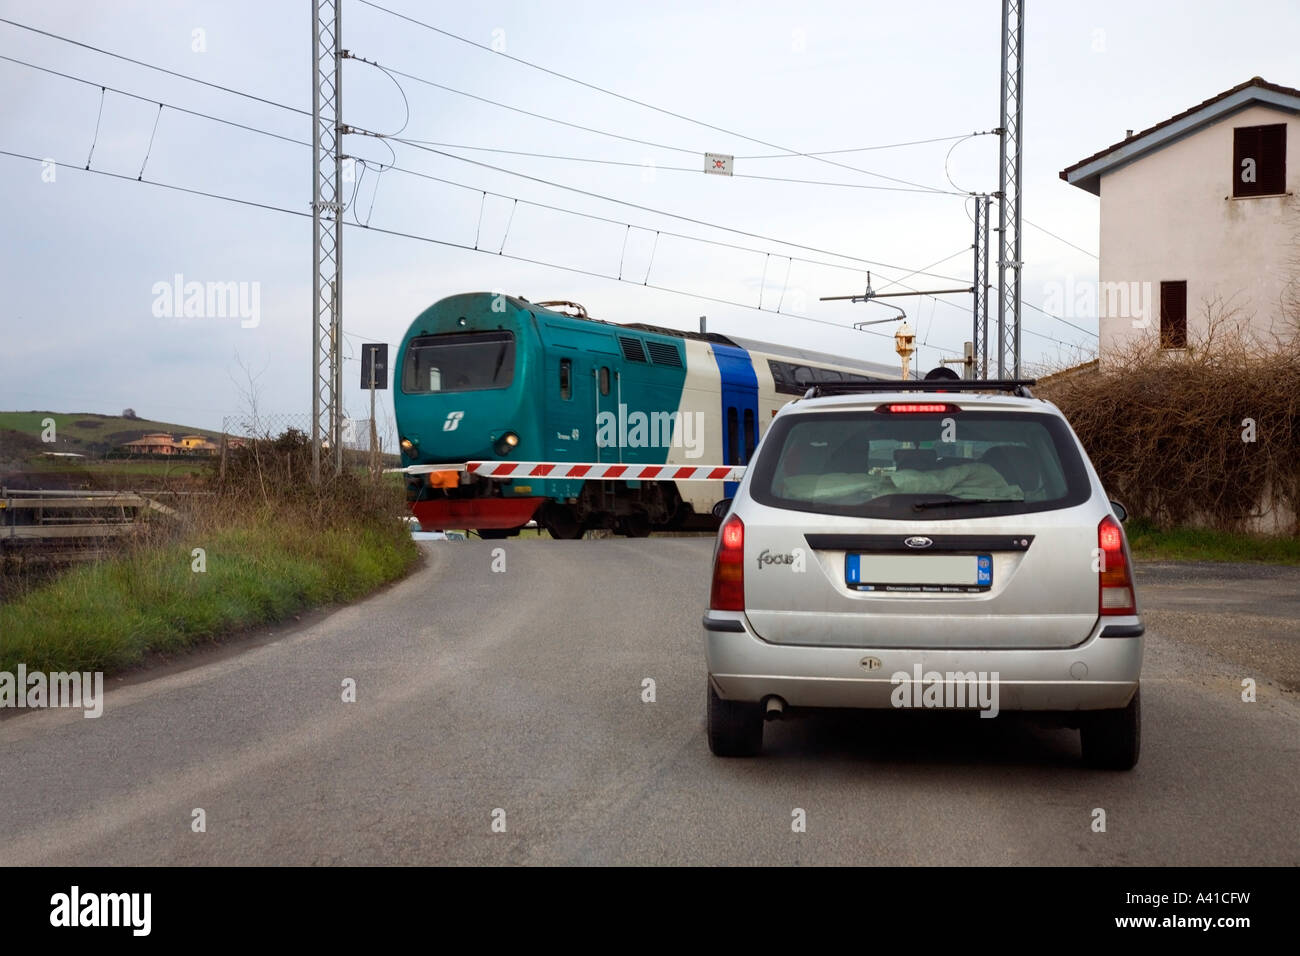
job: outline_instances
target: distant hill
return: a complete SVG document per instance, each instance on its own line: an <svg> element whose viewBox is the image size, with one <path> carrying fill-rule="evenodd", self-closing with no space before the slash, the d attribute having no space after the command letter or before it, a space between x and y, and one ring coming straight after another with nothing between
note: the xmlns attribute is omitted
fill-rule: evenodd
<svg viewBox="0 0 1300 956"><path fill-rule="evenodd" d="M218 444L221 433L180 424L89 413L65 413L46 411L0 411L0 458L26 458L46 452L75 453L97 458L123 444L153 432L167 432L177 439L184 435L201 435ZM41 440L44 419L54 419L56 442L46 443Z"/></svg>

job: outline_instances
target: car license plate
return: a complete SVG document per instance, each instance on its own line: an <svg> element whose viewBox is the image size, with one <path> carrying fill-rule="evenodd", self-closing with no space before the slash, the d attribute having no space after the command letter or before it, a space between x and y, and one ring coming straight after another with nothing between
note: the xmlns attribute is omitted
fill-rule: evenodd
<svg viewBox="0 0 1300 956"><path fill-rule="evenodd" d="M933 554L929 555L847 553L845 561L845 580L848 587L858 590L896 592L967 592L988 590L992 584L992 555Z"/></svg>

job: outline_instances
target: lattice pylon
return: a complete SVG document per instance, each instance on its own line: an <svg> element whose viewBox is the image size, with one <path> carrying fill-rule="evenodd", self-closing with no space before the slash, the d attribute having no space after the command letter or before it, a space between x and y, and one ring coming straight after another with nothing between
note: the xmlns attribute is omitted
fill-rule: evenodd
<svg viewBox="0 0 1300 956"><path fill-rule="evenodd" d="M990 236L989 227L989 212L990 196L979 195L975 197L974 212L974 260L973 333L972 337L974 366L970 377L987 379L989 363L988 291L990 286L988 273Z"/></svg>
<svg viewBox="0 0 1300 956"><path fill-rule="evenodd" d="M322 446L328 447L335 475L342 470L341 357L342 319L342 237L343 233L340 117L341 113L341 0L314 0L313 37L313 276L312 457L313 481L320 482Z"/></svg>
<svg viewBox="0 0 1300 956"><path fill-rule="evenodd" d="M1019 377L1021 348L1021 192L1022 170L1023 17L1026 0L1003 0L1002 11L1001 92L999 164L999 237L997 329L997 378Z"/></svg>

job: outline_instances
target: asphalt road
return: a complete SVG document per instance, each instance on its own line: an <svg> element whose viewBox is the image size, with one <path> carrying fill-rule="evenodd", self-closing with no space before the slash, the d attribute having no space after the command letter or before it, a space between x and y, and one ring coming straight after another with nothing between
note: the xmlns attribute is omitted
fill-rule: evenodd
<svg viewBox="0 0 1300 956"><path fill-rule="evenodd" d="M430 543L425 568L369 601L153 672L111 682L101 719L66 711L26 712L0 720L0 864L717 864L1300 864L1300 703L1296 660L1300 629L1300 569L1145 567L1141 593L1148 621L1142 760L1131 774L1082 768L1077 733L1006 715L992 721L948 714L821 715L770 725L762 758L727 762L710 756L703 734L704 672L699 620L708 592L709 539ZM1258 702L1240 699L1245 676L1258 680ZM643 679L655 680L655 702L642 702ZM356 680L356 702L341 700L346 678ZM496 547L504 547L505 573L491 570ZM806 832L792 832L795 808L805 811ZM1094 832L1095 808L1106 810L1106 832ZM193 832L194 809L203 809L207 832Z"/></svg>

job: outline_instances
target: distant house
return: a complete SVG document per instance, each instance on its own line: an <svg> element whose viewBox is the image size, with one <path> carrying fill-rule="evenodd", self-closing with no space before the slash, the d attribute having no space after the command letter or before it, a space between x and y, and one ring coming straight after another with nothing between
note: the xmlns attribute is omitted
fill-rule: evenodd
<svg viewBox="0 0 1300 956"><path fill-rule="evenodd" d="M125 443L120 447L132 454L169 455L215 455L219 449L217 445L200 435L185 435L177 442L170 433L150 433L139 439Z"/></svg>
<svg viewBox="0 0 1300 956"><path fill-rule="evenodd" d="M178 447L170 433L149 433L139 439L122 444L122 448L133 454L146 454L173 455L177 453Z"/></svg>
<svg viewBox="0 0 1300 956"><path fill-rule="evenodd" d="M181 438L178 444L179 450L185 453L213 455L218 451L218 446L202 436L196 435L188 435Z"/></svg>
<svg viewBox="0 0 1300 956"><path fill-rule="evenodd" d="M1137 342L1174 353L1184 350L1208 329L1210 303L1232 310L1258 334L1290 335L1300 297L1300 261L1297 257L1300 211L1295 195L1300 184L1300 156L1293 156L1288 168L1288 140L1294 153L1300 141L1300 91L1254 78L1106 148L1060 172L1063 181L1100 197L1099 354L1103 366L1113 351Z"/></svg>

